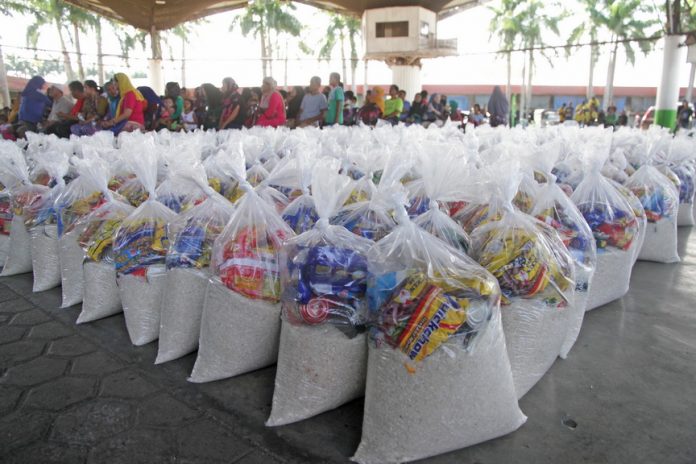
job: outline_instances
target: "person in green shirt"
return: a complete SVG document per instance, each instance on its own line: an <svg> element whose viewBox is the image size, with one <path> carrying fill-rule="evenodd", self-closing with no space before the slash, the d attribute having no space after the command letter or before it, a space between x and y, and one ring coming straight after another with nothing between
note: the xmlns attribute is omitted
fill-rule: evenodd
<svg viewBox="0 0 696 464"><path fill-rule="evenodd" d="M397 85L391 85L389 91L390 97L391 98L385 101L385 108L383 118L384 119L390 122L394 125L398 123L400 115L403 111L404 104L403 100L399 96L399 89Z"/></svg>
<svg viewBox="0 0 696 464"><path fill-rule="evenodd" d="M340 74L335 72L330 74L329 84L331 89L328 98L328 109L325 116L325 126L336 124L343 125L343 110L345 97L343 89L340 85Z"/></svg>
<svg viewBox="0 0 696 464"><path fill-rule="evenodd" d="M618 121L618 116L616 107L612 105L608 107L606 115L605 114L604 125L606 127L613 127L617 125Z"/></svg>

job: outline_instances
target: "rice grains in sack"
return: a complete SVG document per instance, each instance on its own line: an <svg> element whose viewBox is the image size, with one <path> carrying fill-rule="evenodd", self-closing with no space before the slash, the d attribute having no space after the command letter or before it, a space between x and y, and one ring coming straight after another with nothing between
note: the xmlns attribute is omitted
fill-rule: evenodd
<svg viewBox="0 0 696 464"><path fill-rule="evenodd" d="M597 255L595 241L592 233L584 218L572 201L555 182L554 174L545 174L547 181L539 187L536 202L532 211L532 215L542 222L554 229L570 254L574 265L575 285L574 303L567 309L570 312L568 330L560 352L560 357L565 359L575 343L580 332L596 265Z"/></svg>
<svg viewBox="0 0 696 464"><path fill-rule="evenodd" d="M503 329L517 397L521 398L540 380L560 354L569 326L575 286L573 264L570 256L555 230L532 217L514 209L512 203L518 180L514 178L502 181L500 194L504 206L499 220L490 222L475 229L472 235L473 257L498 280L503 297L503 303L501 308Z"/></svg>
<svg viewBox="0 0 696 464"><path fill-rule="evenodd" d="M635 211L627 199L631 192L624 188L625 192L620 191L616 184L603 176L600 171L603 162L601 155L590 161L589 171L575 190L571 198L582 214L593 233L597 251L597 263L593 280L598 284L590 286L587 304L588 311L620 298L627 293L633 265L638 254L636 248L639 244L640 224ZM636 207L642 209L639 203Z"/></svg>
<svg viewBox="0 0 696 464"><path fill-rule="evenodd" d="M25 207L23 217L31 238L31 250L33 274L33 292L39 292L51 289L61 284L61 270L59 254L59 248L57 218L55 207L55 201L62 193L66 186L64 178L68 170L68 158L65 154L53 152L34 155L37 162L36 173L47 177L47 186L39 185L32 185L31 188L41 192L31 203Z"/></svg>
<svg viewBox="0 0 696 464"><path fill-rule="evenodd" d="M9 193L4 187L0 192L0 264L4 264L8 254L8 250L10 242L10 236L11 224L13 215L12 214L10 197Z"/></svg>
<svg viewBox="0 0 696 464"><path fill-rule="evenodd" d="M679 194L673 183L653 166L643 164L628 180L625 185L638 197L645 211L648 221L645 238L638 256L639 260L655 261L665 263L672 263L680 261L677 249L677 222L679 199Z"/></svg>
<svg viewBox="0 0 696 464"><path fill-rule="evenodd" d="M196 350L198 346L203 308L210 275L210 267L213 244L229 220L234 209L231 203L206 185L208 198L181 215L169 226L172 238L166 260L167 268L166 286L162 302L158 352L155 364L166 362L183 356ZM207 181L201 180L202 186Z"/></svg>
<svg viewBox="0 0 696 464"><path fill-rule="evenodd" d="M32 185L29 179L28 168L23 154L17 145L8 141L0 140L0 181L6 188L10 197L11 219L9 225L4 223L4 230L9 230L9 235L7 247L7 255L3 263L3 268L0 276L8 276L32 272L30 237L24 223L23 214L24 207L35 200L34 190L25 188Z"/></svg>
<svg viewBox="0 0 696 464"><path fill-rule="evenodd" d="M121 199L115 199L109 194L106 203L81 220L82 226L78 242L86 257L83 265L84 273L84 296L82 304L82 309L77 319L78 324L92 321L123 312L119 291L113 253L114 237L123 220L133 212L135 208Z"/></svg>
<svg viewBox="0 0 696 464"><path fill-rule="evenodd" d="M271 416L265 425L272 426L284 425L309 418L363 396L367 363L366 324L367 253L373 242L352 233L343 227L329 224L329 218L344 202L349 192L350 178L338 174L339 163L327 160L314 169L312 189L320 219L313 228L287 241L281 253L282 325Z"/></svg>
<svg viewBox="0 0 696 464"><path fill-rule="evenodd" d="M237 203L233 215L223 231L215 240L211 262L212 277L207 288L201 323L198 355L189 381L198 383L211 381L234 376L271 365L277 361L280 326L280 284L278 255L284 241L294 234L278 214L275 209L260 197L247 181L241 181L240 186L246 192Z"/></svg>
<svg viewBox="0 0 696 464"><path fill-rule="evenodd" d="M132 343L137 346L149 343L157 339L159 334L161 304L166 281L165 259L169 245L169 232L168 225L177 217L174 212L156 200L155 188L157 173L157 160L154 150L145 148L140 157L133 157L133 169L148 192L148 199L123 220L115 236L113 250L119 290L127 329Z"/></svg>
<svg viewBox="0 0 696 464"><path fill-rule="evenodd" d="M363 425L361 442L352 460L361 463L397 463L421 459L466 447L510 433L522 425L526 419L518 407L500 317L500 290L494 278L464 254L432 236L409 221L406 212L397 210L398 224L392 233L372 247L368 255L368 296L371 323Z"/></svg>
<svg viewBox="0 0 696 464"><path fill-rule="evenodd" d="M80 303L83 298L83 267L84 253L77 241L82 231L81 226L77 226L80 219L85 217L104 203L108 195L107 180L108 173L106 167L100 159L89 159L81 160L73 158L78 177L68 184L56 201L55 206L58 216L59 252L61 266L62 298L61 308L66 308Z"/></svg>

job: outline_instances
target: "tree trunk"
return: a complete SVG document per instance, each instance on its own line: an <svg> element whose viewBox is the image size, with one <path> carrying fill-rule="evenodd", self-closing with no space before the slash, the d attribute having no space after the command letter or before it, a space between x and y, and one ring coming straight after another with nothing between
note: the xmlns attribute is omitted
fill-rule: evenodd
<svg viewBox="0 0 696 464"><path fill-rule="evenodd" d="M186 86L186 39L182 35L181 40L181 44L182 48L181 55L181 85L184 89Z"/></svg>
<svg viewBox="0 0 696 464"><path fill-rule="evenodd" d="M72 23L74 33L76 53L77 53L78 76L80 81L85 81L85 75L82 57L80 41L80 36L78 24L75 22Z"/></svg>
<svg viewBox="0 0 696 464"><path fill-rule="evenodd" d="M55 18L54 22L58 33L63 59L67 80L71 81L75 80L75 74L71 62L69 54L66 47L65 40L64 40L62 27L59 19Z"/></svg>
<svg viewBox="0 0 696 464"><path fill-rule="evenodd" d="M507 74L506 93L506 97L508 102L511 102L512 93L511 84L512 69L511 56L511 52L507 52Z"/></svg>
<svg viewBox="0 0 696 464"><path fill-rule="evenodd" d="M351 34L349 40L351 51L351 87L354 94L357 95L357 88L356 75L358 63L357 53L354 39Z"/></svg>
<svg viewBox="0 0 696 464"><path fill-rule="evenodd" d="M103 59L103 44L101 24L101 20L99 16L96 17L97 21L95 27L97 42L97 63L99 83L101 84L105 82L105 77Z"/></svg>
<svg viewBox="0 0 696 464"><path fill-rule="evenodd" d="M616 58L618 46L618 42L614 42L614 46L611 52L607 75L607 80L605 88L604 97L602 106L605 112L612 103L613 99L613 88L615 71L616 63ZM616 38L612 36L612 40L616 40Z"/></svg>
<svg viewBox="0 0 696 464"><path fill-rule="evenodd" d="M348 75L347 74L347 64L345 54L345 36L343 30L341 30L340 35L341 58L342 70L342 79L344 83L347 79Z"/></svg>
<svg viewBox="0 0 696 464"><path fill-rule="evenodd" d="M260 39L261 45L262 71L262 79L268 76L269 74L267 71L268 63L268 59L267 40L265 27L262 21L259 28Z"/></svg>
<svg viewBox="0 0 696 464"><path fill-rule="evenodd" d="M597 46L591 46L589 72L588 87L587 85L586 97L588 102L594 94L594 86L593 84L594 70L597 53Z"/></svg>
<svg viewBox="0 0 696 464"><path fill-rule="evenodd" d="M1 90L0 96L2 96L3 102L3 107L11 107L11 101L8 84L6 70L2 49L0 46L0 92Z"/></svg>
<svg viewBox="0 0 696 464"><path fill-rule="evenodd" d="M532 103L533 91L533 84L534 62L534 51L530 49L529 52L529 65L528 69L527 90L527 103L531 110L534 111L534 108Z"/></svg>
<svg viewBox="0 0 696 464"><path fill-rule="evenodd" d="M527 65L526 54L523 54L522 82L521 90L520 95L520 106L519 111L520 115L519 120L522 125L524 125L526 120L526 82L527 74L526 67Z"/></svg>

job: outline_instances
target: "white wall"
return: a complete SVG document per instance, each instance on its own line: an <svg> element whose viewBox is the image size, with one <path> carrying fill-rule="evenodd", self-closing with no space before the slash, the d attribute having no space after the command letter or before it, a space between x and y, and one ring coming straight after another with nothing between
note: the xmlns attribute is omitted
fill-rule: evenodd
<svg viewBox="0 0 696 464"><path fill-rule="evenodd" d="M397 52L410 52L419 50L421 21L428 22L431 35L436 33L437 22L436 13L420 7L390 7L385 8L366 10L363 15L363 36L365 41L364 46L367 54ZM376 38L376 24L383 22L398 22L401 21L409 21L409 37L385 38Z"/></svg>

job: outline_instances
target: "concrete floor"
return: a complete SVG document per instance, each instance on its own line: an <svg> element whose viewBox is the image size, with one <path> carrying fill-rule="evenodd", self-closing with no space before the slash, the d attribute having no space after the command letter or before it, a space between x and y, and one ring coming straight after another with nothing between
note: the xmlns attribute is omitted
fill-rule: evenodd
<svg viewBox="0 0 696 464"><path fill-rule="evenodd" d="M268 368L237 378L205 384L186 383L195 355L155 367L156 343L138 349L129 343L122 315L75 327L79 307L59 311L60 289L32 295L30 274L0 280L0 413L0 462L57 462L198 463L347 462L359 443L363 402L357 401L302 423L271 429L263 427L270 410L275 368ZM639 262L634 269L630 293L624 298L587 314L578 343L566 361L558 360L544 378L519 402L529 421L519 430L505 437L425 461L431 463L696 463L696 235L689 229L679 229L681 264L667 265Z"/></svg>

